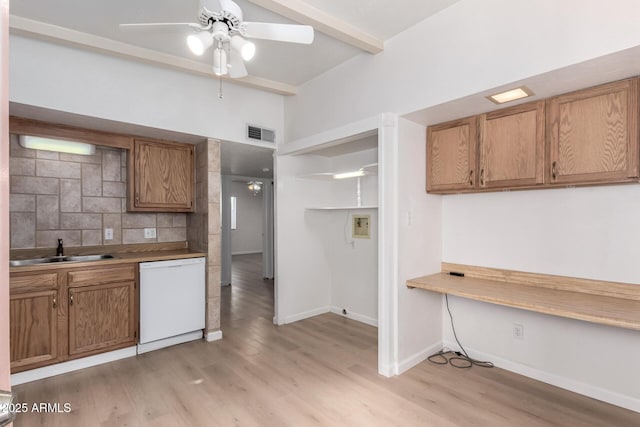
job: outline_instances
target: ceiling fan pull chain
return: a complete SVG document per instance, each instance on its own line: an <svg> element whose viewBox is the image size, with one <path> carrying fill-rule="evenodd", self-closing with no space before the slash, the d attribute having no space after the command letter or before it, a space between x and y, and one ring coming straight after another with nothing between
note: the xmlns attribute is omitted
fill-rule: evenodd
<svg viewBox="0 0 640 427"><path fill-rule="evenodd" d="M219 76L219 91L218 95L219 99L223 99L222 83L222 76Z"/></svg>

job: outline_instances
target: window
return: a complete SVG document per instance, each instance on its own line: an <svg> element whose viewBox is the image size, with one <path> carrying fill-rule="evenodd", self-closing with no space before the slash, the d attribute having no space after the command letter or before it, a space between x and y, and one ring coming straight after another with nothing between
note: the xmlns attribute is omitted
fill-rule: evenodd
<svg viewBox="0 0 640 427"><path fill-rule="evenodd" d="M231 219L230 218L231 228L232 230L236 230L237 226L236 221L236 211L237 207L236 202L236 197L231 195L230 199Z"/></svg>

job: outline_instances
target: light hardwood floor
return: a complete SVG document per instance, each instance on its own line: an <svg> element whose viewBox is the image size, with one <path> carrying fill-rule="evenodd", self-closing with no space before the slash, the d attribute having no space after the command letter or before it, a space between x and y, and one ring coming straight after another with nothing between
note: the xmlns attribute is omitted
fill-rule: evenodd
<svg viewBox="0 0 640 427"><path fill-rule="evenodd" d="M332 314L323 315L281 327L272 326L273 282L262 280L260 258L255 255L234 257L233 285L222 290L222 320L223 340L213 343L193 342L61 376L15 387L20 402L69 402L73 406L70 414L21 414L15 426L327 426L640 426L640 414L622 409L498 369L475 368L464 370L425 362L398 377L385 378L376 374L377 332L375 328Z"/></svg>

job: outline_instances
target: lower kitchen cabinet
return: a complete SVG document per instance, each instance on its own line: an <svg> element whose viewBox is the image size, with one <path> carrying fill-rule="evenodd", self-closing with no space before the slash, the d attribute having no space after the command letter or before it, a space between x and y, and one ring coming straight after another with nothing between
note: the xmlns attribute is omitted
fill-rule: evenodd
<svg viewBox="0 0 640 427"><path fill-rule="evenodd" d="M58 270L54 273L26 274L12 272L10 280L10 348L12 373L18 372L77 358L132 346L137 343L138 312L137 277L137 264Z"/></svg>
<svg viewBox="0 0 640 427"><path fill-rule="evenodd" d="M10 299L10 357L12 370L20 370L30 365L41 365L47 362L52 363L57 360L57 289L11 294Z"/></svg>
<svg viewBox="0 0 640 427"><path fill-rule="evenodd" d="M135 345L137 334L135 267L128 265L114 268L101 268L72 272L68 272L68 326L69 356L73 358L129 346Z"/></svg>
<svg viewBox="0 0 640 427"><path fill-rule="evenodd" d="M58 275L54 273L29 273L11 275L10 284L9 320L10 324L10 363L12 372L20 371L57 362L59 358L59 296Z"/></svg>
<svg viewBox="0 0 640 427"><path fill-rule="evenodd" d="M136 344L135 323L135 282L124 282L99 285L93 285L69 288L69 355L74 357L132 345Z"/></svg>

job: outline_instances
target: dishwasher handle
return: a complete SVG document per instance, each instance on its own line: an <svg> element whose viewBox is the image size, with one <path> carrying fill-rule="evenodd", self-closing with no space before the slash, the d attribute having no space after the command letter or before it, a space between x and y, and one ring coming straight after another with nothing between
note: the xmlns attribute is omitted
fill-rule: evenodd
<svg viewBox="0 0 640 427"><path fill-rule="evenodd" d="M199 257L197 258L192 258L180 260L174 260L156 261L140 263L139 265L140 271L146 270L161 269L182 267L186 267L205 264L205 257Z"/></svg>

